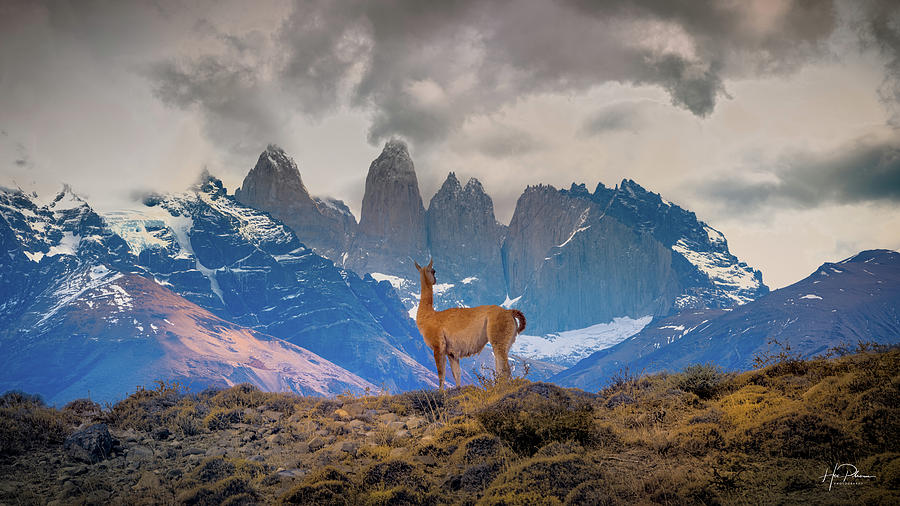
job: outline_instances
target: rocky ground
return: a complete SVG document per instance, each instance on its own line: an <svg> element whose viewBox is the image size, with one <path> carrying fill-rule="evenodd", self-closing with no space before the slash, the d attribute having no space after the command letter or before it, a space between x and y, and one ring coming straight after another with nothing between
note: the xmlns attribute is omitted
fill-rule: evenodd
<svg viewBox="0 0 900 506"><path fill-rule="evenodd" d="M702 365L679 373L637 377L624 373L610 386L596 394L518 379L450 390L323 399L262 392L248 385L187 395L176 385L160 384L105 408L83 399L56 410L25 394L9 392L0 398L0 504L584 504L655 503L900 503L900 351L863 351L843 357L802 361L787 356L773 357L766 368L733 376ZM823 481L824 473L840 463L853 464L859 471L856 477L841 476Z"/></svg>

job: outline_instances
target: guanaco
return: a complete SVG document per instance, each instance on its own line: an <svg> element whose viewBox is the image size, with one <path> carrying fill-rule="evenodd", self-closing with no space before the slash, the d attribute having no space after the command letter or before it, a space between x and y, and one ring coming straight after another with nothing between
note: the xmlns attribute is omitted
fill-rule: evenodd
<svg viewBox="0 0 900 506"><path fill-rule="evenodd" d="M433 287L436 282L432 259L424 268L414 261L414 265L419 270L421 284L420 299L416 317L416 323L427 345L433 350L439 381L440 388L444 389L445 367L445 357L449 358L452 373L457 387L461 386L459 359L479 353L489 341L492 345L496 371L501 377L510 377L508 353L517 335L525 329L526 321L524 314L517 309L508 309L495 305L485 305L472 308L452 308L436 312L433 306Z"/></svg>

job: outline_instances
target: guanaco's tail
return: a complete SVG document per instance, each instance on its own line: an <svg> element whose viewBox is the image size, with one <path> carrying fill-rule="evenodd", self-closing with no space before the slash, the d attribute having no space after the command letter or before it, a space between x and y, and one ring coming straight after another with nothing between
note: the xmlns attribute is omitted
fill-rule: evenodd
<svg viewBox="0 0 900 506"><path fill-rule="evenodd" d="M519 334L525 329L526 325L526 319L524 315L521 311L515 309L511 309L510 312L518 324L516 333Z"/></svg>

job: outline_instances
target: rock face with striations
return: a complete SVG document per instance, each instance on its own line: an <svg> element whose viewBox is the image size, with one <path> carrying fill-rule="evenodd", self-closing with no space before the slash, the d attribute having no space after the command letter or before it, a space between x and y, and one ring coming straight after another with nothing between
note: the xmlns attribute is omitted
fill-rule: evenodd
<svg viewBox="0 0 900 506"><path fill-rule="evenodd" d="M551 247L563 243L572 233L591 205L590 201L575 198L548 185L528 186L518 200L503 247L504 267L509 296L514 298L522 294L528 282L539 267Z"/></svg>
<svg viewBox="0 0 900 506"><path fill-rule="evenodd" d="M297 164L280 147L269 145L245 178L240 189L235 190L235 198L241 203L267 212L290 227L302 242L318 253L333 259L338 258L348 246L357 226L356 221L348 207L336 199L312 197L303 183Z"/></svg>
<svg viewBox="0 0 900 506"><path fill-rule="evenodd" d="M409 270L415 271L408 257L423 258L426 254L425 212L413 163L405 143L394 138L387 142L381 154L371 164L367 176L358 232L345 265L359 272L376 272L407 275Z"/></svg>
<svg viewBox="0 0 900 506"><path fill-rule="evenodd" d="M529 187L518 202L503 250L509 297L521 297L516 306L530 314L529 329L534 332L551 332L585 327L624 315L634 318L665 315L675 310L690 308L723 308L745 303L769 292L760 274L730 254L723 235L696 218L694 214L664 200L628 179L613 189L600 184L592 195L584 185L573 185L568 191L546 186Z"/></svg>
<svg viewBox="0 0 900 506"><path fill-rule="evenodd" d="M496 221L492 200L485 192L480 182L473 178L463 187L452 171L439 190L431 200L426 215L426 226L429 248L436 264L442 270L442 279L453 283L458 297L465 300L470 306L495 303L505 290L502 267L501 244L505 235L505 227Z"/></svg>
<svg viewBox="0 0 900 506"><path fill-rule="evenodd" d="M680 283L672 267L672 252L650 234L632 229L604 213L602 208L594 202L585 187L573 185L571 189L559 191L549 186L530 187L520 199L513 218L505 249L511 292L522 297L516 305L530 316L529 322L532 332L540 333L586 327L622 316L637 318L667 314L680 290Z"/></svg>

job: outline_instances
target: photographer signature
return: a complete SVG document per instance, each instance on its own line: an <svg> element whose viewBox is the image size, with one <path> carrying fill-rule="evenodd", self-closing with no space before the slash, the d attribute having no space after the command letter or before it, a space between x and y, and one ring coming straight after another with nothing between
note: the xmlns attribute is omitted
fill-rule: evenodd
<svg viewBox="0 0 900 506"><path fill-rule="evenodd" d="M871 479L877 478L874 476L859 474L859 470L852 464L836 464L831 474L826 469L826 473L821 477L823 483L830 479L829 484L829 492L833 485L859 485L865 483L858 480Z"/></svg>

